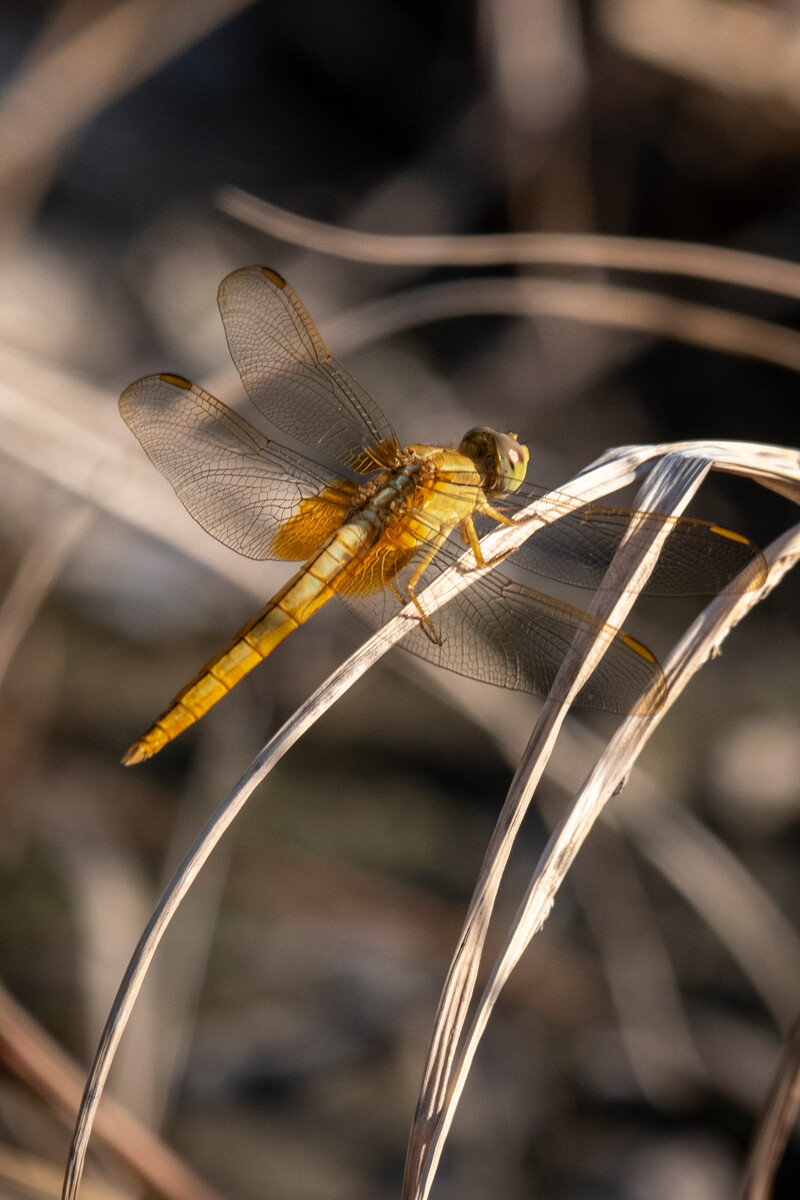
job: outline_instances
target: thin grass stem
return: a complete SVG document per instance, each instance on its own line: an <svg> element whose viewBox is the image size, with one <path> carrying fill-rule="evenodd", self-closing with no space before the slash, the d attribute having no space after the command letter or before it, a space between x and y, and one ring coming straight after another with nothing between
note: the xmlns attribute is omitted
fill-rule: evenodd
<svg viewBox="0 0 800 1200"><path fill-rule="evenodd" d="M74 1200L80 1183L93 1122L113 1058L156 949L175 912L219 840L257 786L298 739L378 659L407 632L407 621L416 619L411 604L365 644L307 700L258 755L198 835L171 879L134 951L105 1026L88 1077L73 1136L64 1179L63 1200ZM774 480L789 477L800 482L800 463L796 452L765 446L746 447L733 443L700 443L675 446L635 446L609 452L560 491L554 503L543 496L511 528L501 527L481 541L487 560L516 548L546 521L565 513L565 490L575 508L622 488L648 471L651 461L670 457L670 466L655 472L657 482L650 486L644 500L663 503L669 492L668 480L678 477L685 492L697 484L712 460L718 469L735 470L745 462L754 473L759 463ZM471 566L468 552L460 564L445 571L419 598L431 615L482 573ZM575 673L567 695L575 695L596 662L596 628L592 625L585 633L582 629L553 687L560 688L565 674ZM560 705L547 701L534 741L549 745L563 716ZM634 587L656 560L640 553L636 563L631 563L630 543L623 543L609 571L624 552ZM613 621L629 601L605 589L595 599L596 617L607 610ZM526 789L536 769L525 780Z"/></svg>
<svg viewBox="0 0 800 1200"><path fill-rule="evenodd" d="M408 606L379 633L369 640L303 704L261 751L194 840L163 893L131 957L95 1053L75 1127L64 1179L63 1200L74 1200L79 1186L94 1118L115 1053L158 944L191 885L218 842L259 783L308 728L407 631L406 621L413 618L413 606ZM631 483L664 448L630 447L616 455L607 454L594 468L586 469L569 489L576 507ZM549 510L546 496L531 507L533 515L509 528L500 528L482 541L487 559L517 546L540 527L544 520L564 510L563 492ZM428 612L432 614L455 593L469 585L479 572L451 568L430 585L420 598Z"/></svg>
<svg viewBox="0 0 800 1200"><path fill-rule="evenodd" d="M256 197L230 185L216 195L220 210L260 231L303 248L356 261L399 266L487 266L503 264L553 264L695 277L800 299L800 265L754 253L693 243L589 234L523 232L472 235L395 235L353 230L304 217Z"/></svg>
<svg viewBox="0 0 800 1200"><path fill-rule="evenodd" d="M474 992L482 951L499 886L516 836L542 776L571 703L596 664L601 645L599 631L588 626L578 632L553 685L551 696L564 696L562 701L546 700L516 772L487 850L439 1004L410 1137L403 1190L404 1200L427 1195L460 1092L453 1097L452 1077L457 1050ZM649 543L631 541L632 528L615 557L589 611L591 615L618 626L634 602L638 591L654 568L667 533L666 526L658 531L651 527ZM654 509L676 515L687 505L709 469L710 460L699 455L688 458L679 454L665 456L656 466L636 502L641 513Z"/></svg>
<svg viewBox="0 0 800 1200"><path fill-rule="evenodd" d="M645 744L687 683L729 632L755 603L764 598L800 555L800 525L774 542L765 555L769 577L757 591L726 593L710 603L663 663L669 687L665 707L646 719L626 718L550 838L480 1000L462 1048L448 1076L448 1089L438 1112L430 1117L422 1158L410 1159L412 1167L418 1161L416 1176L407 1184L406 1194L417 1200L427 1200L442 1150L479 1043L499 994L518 960L550 912L557 891L577 853L607 801L620 790ZM535 777L540 767L535 757L526 768ZM413 1129L411 1146L418 1151Z"/></svg>
<svg viewBox="0 0 800 1200"><path fill-rule="evenodd" d="M595 283L558 280L477 278L430 284L374 300L327 322L325 332L332 344L352 350L420 324L457 317L493 314L523 317L547 317L617 329L630 333L674 340L713 351L761 360L794 371L800 370L800 334L779 324L714 307L639 289Z"/></svg>

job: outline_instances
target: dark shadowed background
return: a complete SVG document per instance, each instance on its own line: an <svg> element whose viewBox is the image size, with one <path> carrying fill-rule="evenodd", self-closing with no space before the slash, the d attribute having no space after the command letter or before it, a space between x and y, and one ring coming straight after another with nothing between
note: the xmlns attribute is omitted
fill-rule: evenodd
<svg viewBox="0 0 800 1200"><path fill-rule="evenodd" d="M264 741L365 635L343 610L331 604L198 726L151 763L126 772L118 763L127 746L290 573L286 565L246 563L202 533L149 464L115 410L119 390L145 372L179 371L234 403L242 399L214 302L218 282L234 267L263 262L289 278L336 353L385 408L403 441L456 441L475 423L516 429L531 445L531 478L555 486L614 444L714 438L795 445L799 430L796 369L749 354L704 348L692 314L671 338L603 324L603 284L640 290L795 328L797 302L705 279L561 266L424 267L349 260L282 239L234 215L244 193L310 219L374 234L591 232L711 244L800 259L800 6L792 0L524 0L438 1L63 0L55 5L4 2L0 13L0 975L7 990L85 1068L126 962L161 887L195 833ZM486 842L537 708L535 701L432 672L395 650L290 752L226 837L163 943L112 1077L111 1091L225 1195L250 1200L388 1200L399 1195L405 1145L436 1001ZM595 832L493 1017L457 1115L433 1195L462 1200L660 1200L731 1197L800 989L800 789L798 588L791 576L730 638L663 723L608 823ZM0 1028L0 1177L8 1195L51 1194L65 1158L69 1124L13 1052L16 1034ZM568 730L512 862L496 920L495 950L567 793L580 784L591 760L590 736L608 737L613 720L581 715ZM707 482L690 510L766 544L794 520L790 502L728 477ZM485 283L522 276L573 284L583 319L493 311ZM464 316L428 313L373 336L368 320L377 300L448 283ZM634 609L629 628L663 656L699 608L697 600L649 601ZM136 1178L103 1149L92 1162L91 1181L133 1195ZM796 1195L800 1159L790 1143L775 1195ZM58 1169L33 1178L38 1159Z"/></svg>

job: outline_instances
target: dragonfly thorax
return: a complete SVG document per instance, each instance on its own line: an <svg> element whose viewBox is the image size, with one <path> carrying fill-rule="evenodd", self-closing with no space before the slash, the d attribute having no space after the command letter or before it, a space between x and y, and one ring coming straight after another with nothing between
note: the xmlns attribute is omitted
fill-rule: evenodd
<svg viewBox="0 0 800 1200"><path fill-rule="evenodd" d="M458 448L459 452L472 460L482 478L482 486L489 495L516 492L525 477L529 456L528 448L519 441L514 433L502 433L487 427L476 427L465 435Z"/></svg>

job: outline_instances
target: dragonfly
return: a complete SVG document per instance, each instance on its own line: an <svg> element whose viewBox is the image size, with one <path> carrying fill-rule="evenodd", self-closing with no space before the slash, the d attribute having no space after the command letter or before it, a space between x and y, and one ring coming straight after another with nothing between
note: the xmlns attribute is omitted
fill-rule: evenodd
<svg viewBox="0 0 800 1200"><path fill-rule="evenodd" d="M470 550L475 569L487 566L479 541L485 530L509 524L546 490L526 480L529 451L516 435L482 427L469 430L455 447L401 443L380 407L330 353L297 294L274 269L252 266L233 271L221 283L217 297L229 348L251 403L285 441L276 440L194 383L176 374L152 374L129 385L119 398L122 417L193 518L213 537L249 559L300 561L304 565L172 701L122 759L127 766L147 760L203 716L280 643L336 595L376 629L407 605L412 615L401 645L423 658L473 679L541 695L548 694L575 634L588 624L596 629L604 653L574 703L615 713L651 714L663 705L667 684L654 654L632 636L495 569L477 571L471 584L430 616L419 597L420 590ZM760 550L744 536L709 522L594 504L577 508L569 496L547 491L548 511L554 515L509 560L524 579L531 573L586 588L597 588L636 515L629 537L651 539L655 527L670 526L660 558L644 590L654 594L716 594L737 579L736 590L758 587L767 573Z"/></svg>

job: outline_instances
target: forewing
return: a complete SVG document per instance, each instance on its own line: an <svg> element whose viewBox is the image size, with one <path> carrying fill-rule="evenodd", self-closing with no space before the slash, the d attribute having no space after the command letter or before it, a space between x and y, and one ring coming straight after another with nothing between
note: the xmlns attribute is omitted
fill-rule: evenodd
<svg viewBox="0 0 800 1200"><path fill-rule="evenodd" d="M606 651L596 670L576 699L576 705L618 713L647 713L657 711L666 696L666 684L660 668L652 654L636 640L579 610L493 571L474 580L432 616L436 642L416 617L409 618L409 631L399 644L423 659L467 677L542 696L549 692L577 630L587 626L600 633ZM342 596L349 607L375 629L400 612L401 602L390 590L374 595ZM457 546L444 546L421 581L420 591L459 556ZM403 583L415 565L412 561L400 574L395 584L403 594Z"/></svg>
<svg viewBox="0 0 800 1200"><path fill-rule="evenodd" d="M365 456L365 450L398 444L390 423L366 391L332 357L296 293L277 273L262 267L246 267L231 273L220 285L218 301L232 357L252 402L268 420L295 440L317 448L327 458L343 462L357 471L374 470L374 461Z"/></svg>
<svg viewBox="0 0 800 1200"><path fill-rule="evenodd" d="M206 531L226 545L249 558L305 558L348 517L355 486L336 477L335 473L274 442L212 395L176 375L153 375L141 379L126 388L120 399L120 413L162 475L169 481L184 506Z"/></svg>
<svg viewBox="0 0 800 1200"><path fill-rule="evenodd" d="M632 541L646 547L666 525L668 532L655 568L642 591L651 595L715 595L728 588L741 572L745 573L736 585L736 591L747 591L760 585L766 576L766 567L759 548L741 535L706 521L649 513L639 515L637 526L631 534ZM569 513L565 504L565 515L533 534L513 556L513 564L536 574L577 586L596 589L600 584L635 515L630 509L592 504ZM543 495L543 489L526 483L512 498L505 498L497 505L509 513ZM489 528L489 523L481 523L481 534Z"/></svg>

